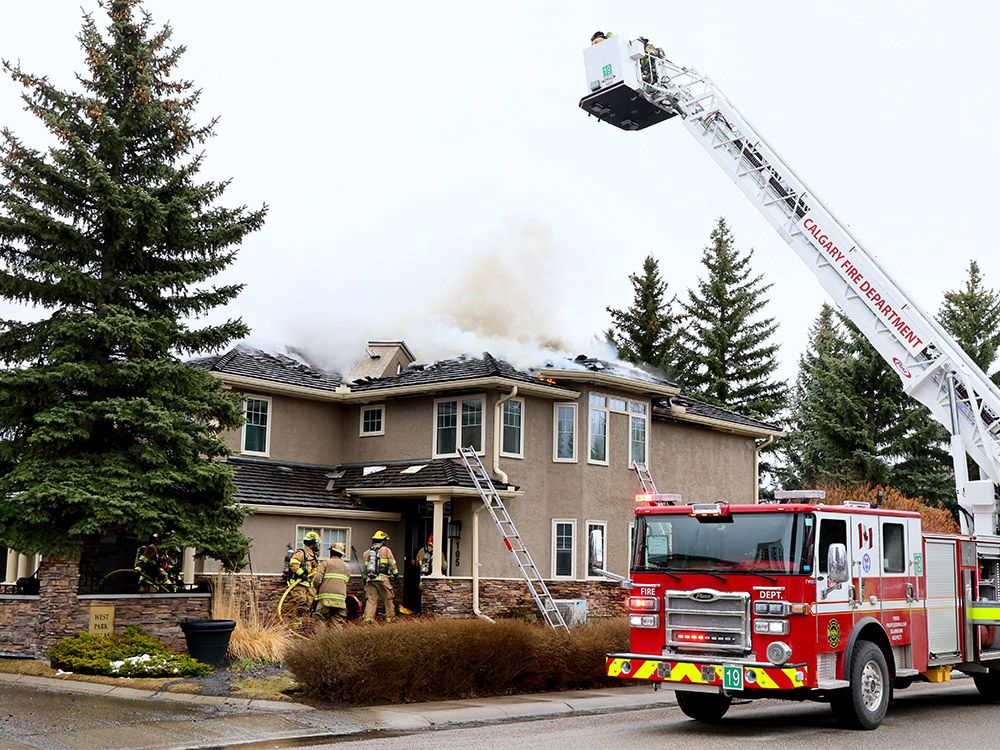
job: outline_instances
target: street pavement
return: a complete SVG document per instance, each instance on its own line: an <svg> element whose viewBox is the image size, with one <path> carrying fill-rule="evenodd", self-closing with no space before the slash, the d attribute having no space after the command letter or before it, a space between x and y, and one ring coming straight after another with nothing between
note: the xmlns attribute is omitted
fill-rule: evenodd
<svg viewBox="0 0 1000 750"><path fill-rule="evenodd" d="M641 686L454 701L318 711L299 704L143 691L79 682L0 674L0 750L119 750L206 750L220 748L300 747L342 741L353 736L395 736L453 725L488 722L508 726L513 722L673 705L673 693Z"/></svg>
<svg viewBox="0 0 1000 750"><path fill-rule="evenodd" d="M828 705L765 700L735 706L717 726L688 720L676 707L518 722L450 728L436 731L348 739L334 743L309 744L309 750L387 749L428 750L444 748L474 748L478 750L550 750L557 747L584 750L649 750L656 748L703 750L710 748L783 748L833 750L860 748L867 750L900 750L904 748L929 748L996 749L1000 743L1000 706L983 703L970 679L959 679L948 685L919 685L898 692L884 724L875 731L854 731L842 729L834 721Z"/></svg>

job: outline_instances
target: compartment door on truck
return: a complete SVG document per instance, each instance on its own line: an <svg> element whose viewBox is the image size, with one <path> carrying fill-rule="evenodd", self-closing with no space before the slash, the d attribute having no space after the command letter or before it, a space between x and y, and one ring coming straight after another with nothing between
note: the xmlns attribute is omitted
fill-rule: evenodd
<svg viewBox="0 0 1000 750"><path fill-rule="evenodd" d="M928 647L930 662L953 660L960 652L959 621L959 607L957 581L957 553L955 540L927 538L925 542L926 596L928 637Z"/></svg>

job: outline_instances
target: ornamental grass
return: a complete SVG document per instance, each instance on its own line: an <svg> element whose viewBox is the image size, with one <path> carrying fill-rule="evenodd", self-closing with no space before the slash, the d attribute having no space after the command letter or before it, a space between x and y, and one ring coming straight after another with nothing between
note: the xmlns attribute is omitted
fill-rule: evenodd
<svg viewBox="0 0 1000 750"><path fill-rule="evenodd" d="M228 655L231 661L276 664L281 664L296 638L278 619L277 613L263 609L259 587L259 583L256 579L231 575L227 576L217 575L214 580L211 613L211 618L234 620L236 625L229 642Z"/></svg>
<svg viewBox="0 0 1000 750"><path fill-rule="evenodd" d="M615 683L604 675L605 653L628 649L628 625L624 619L603 621L573 629L569 634L520 620L499 620L495 624L478 619L425 618L380 625L350 625L340 628L324 628L307 641L294 644L285 661L310 698L341 704L374 705L600 687Z"/></svg>

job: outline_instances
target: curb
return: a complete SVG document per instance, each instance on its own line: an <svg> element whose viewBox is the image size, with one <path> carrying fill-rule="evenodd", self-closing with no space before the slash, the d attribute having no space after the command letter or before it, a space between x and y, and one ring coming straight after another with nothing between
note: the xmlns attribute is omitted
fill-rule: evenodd
<svg viewBox="0 0 1000 750"><path fill-rule="evenodd" d="M0 683L13 684L64 692L101 695L125 699L150 699L170 701L180 703L194 703L206 705L224 705L254 709L259 711L280 712L314 711L314 707L299 703L234 697L201 695L188 693L174 693L162 690L154 691L67 679L63 679L5 673L0 672Z"/></svg>

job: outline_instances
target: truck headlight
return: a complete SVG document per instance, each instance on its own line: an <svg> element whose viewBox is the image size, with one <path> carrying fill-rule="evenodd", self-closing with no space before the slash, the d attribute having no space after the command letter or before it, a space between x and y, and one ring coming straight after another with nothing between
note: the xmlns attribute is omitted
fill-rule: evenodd
<svg viewBox="0 0 1000 750"><path fill-rule="evenodd" d="M777 635L787 635L789 631L788 621L784 619L769 619L759 618L754 621L754 633L758 634Z"/></svg>
<svg viewBox="0 0 1000 750"><path fill-rule="evenodd" d="M659 625L659 614L629 614L629 626L635 628L657 628Z"/></svg>

